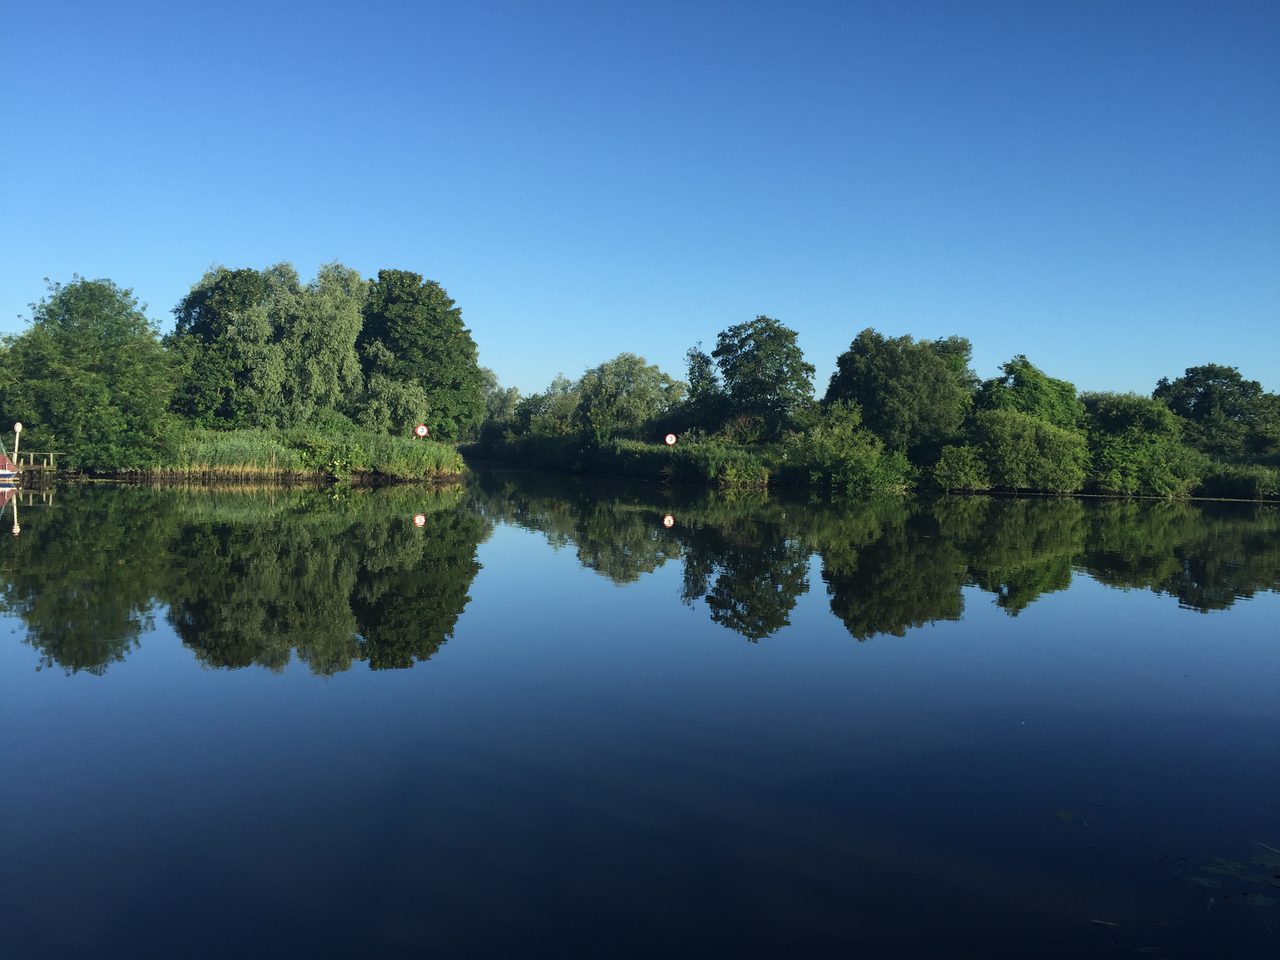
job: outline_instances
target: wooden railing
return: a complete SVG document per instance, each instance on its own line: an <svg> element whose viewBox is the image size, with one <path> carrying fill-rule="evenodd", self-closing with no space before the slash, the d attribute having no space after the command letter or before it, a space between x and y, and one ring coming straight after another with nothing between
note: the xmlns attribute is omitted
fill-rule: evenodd
<svg viewBox="0 0 1280 960"><path fill-rule="evenodd" d="M17 455L17 463L21 469L26 470L56 472L57 457L62 454L55 452L38 452L20 451Z"/></svg>

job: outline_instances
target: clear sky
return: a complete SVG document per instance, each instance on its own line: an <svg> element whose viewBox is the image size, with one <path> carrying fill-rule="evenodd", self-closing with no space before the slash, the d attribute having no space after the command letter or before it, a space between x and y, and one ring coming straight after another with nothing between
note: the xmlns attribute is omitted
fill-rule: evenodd
<svg viewBox="0 0 1280 960"><path fill-rule="evenodd" d="M371 275L384 266L411 269L441 282L461 306L486 366L526 392L630 350L682 376L684 350L762 312L797 329L822 393L838 352L866 325L893 335L969 336L980 376L1017 352L1085 389L1151 389L1156 379L1208 361L1233 365L1277 391L1280 377L1280 1L1040 2L511 3L11 2L0 21L0 331L18 331L45 278L108 277L133 289L167 330L173 305L211 264L258 267L288 259L306 276L335 259Z"/></svg>

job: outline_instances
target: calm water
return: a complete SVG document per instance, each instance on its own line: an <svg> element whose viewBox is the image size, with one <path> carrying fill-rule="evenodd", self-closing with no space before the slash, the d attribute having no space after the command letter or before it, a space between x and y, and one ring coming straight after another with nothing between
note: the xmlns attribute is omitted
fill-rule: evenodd
<svg viewBox="0 0 1280 960"><path fill-rule="evenodd" d="M1280 510L1271 507L971 499L835 507L757 498L730 499L491 472L456 491L196 493L100 488L58 489L53 504L18 508L23 533L0 544L0 957L819 955L882 957L1277 957L1280 949Z"/></svg>

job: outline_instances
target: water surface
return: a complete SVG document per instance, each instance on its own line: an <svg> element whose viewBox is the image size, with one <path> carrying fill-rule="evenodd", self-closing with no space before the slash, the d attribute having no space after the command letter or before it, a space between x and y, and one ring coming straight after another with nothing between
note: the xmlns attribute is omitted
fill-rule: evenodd
<svg viewBox="0 0 1280 960"><path fill-rule="evenodd" d="M21 511L22 535L0 544L0 954L6 957L696 955L1276 957L1280 938L1280 511L1273 507L964 498L837 505L706 495L491 472L456 490L193 492L69 487Z"/></svg>

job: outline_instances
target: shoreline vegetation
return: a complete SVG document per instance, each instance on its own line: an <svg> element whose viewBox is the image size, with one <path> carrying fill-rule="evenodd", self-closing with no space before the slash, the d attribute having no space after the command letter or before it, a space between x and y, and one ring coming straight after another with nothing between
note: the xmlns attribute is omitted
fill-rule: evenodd
<svg viewBox="0 0 1280 960"><path fill-rule="evenodd" d="M307 430L281 431L247 430L225 431L198 429L183 435L171 460L130 474L128 478L182 483L341 480L382 483L459 480L466 470L457 447L429 440L354 430L342 435L329 435Z"/></svg>
<svg viewBox="0 0 1280 960"><path fill-rule="evenodd" d="M916 491L1252 500L1280 500L1280 397L1228 366L1207 363L1158 382L1151 393L1084 392L1016 355L985 381L970 368L971 344L962 336L923 341L862 330L849 344L820 398L794 330L765 315L721 330L709 352L698 342L686 354L685 379L676 379L636 354L624 352L572 380L560 375L543 391L524 397L483 366L460 309L439 284L407 270L382 270L371 280L338 263L325 265L306 283L284 262L261 270L214 267L173 310L175 328L163 337L130 291L104 279L51 283L25 331L0 342L0 423L24 422L23 451L56 451L67 471L80 476L186 484L341 481L358 483L449 482L465 474L464 456L518 466L728 489L792 488L820 496L860 497ZM431 440L412 435L418 423L429 427Z"/></svg>

